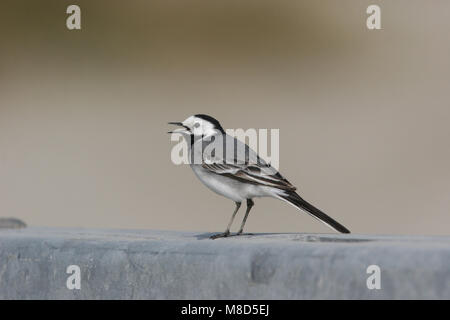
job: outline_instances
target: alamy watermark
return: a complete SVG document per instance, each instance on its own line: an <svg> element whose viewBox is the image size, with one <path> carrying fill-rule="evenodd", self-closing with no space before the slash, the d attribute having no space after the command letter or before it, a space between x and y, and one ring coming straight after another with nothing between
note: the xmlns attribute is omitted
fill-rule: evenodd
<svg viewBox="0 0 450 320"><path fill-rule="evenodd" d="M280 162L279 158L280 152L279 135L279 129L257 129L251 128L246 130L242 129L226 129L226 135L215 135L203 137L197 140L186 141L181 135L175 133L171 134L171 141L178 142L173 147L171 151L171 160L175 165L188 164L201 164L205 163L212 164L247 164L256 163L260 165L269 165L278 170Z"/></svg>
<svg viewBox="0 0 450 320"><path fill-rule="evenodd" d="M371 275L367 278L366 283L366 285L369 290L371 290L375 289L380 290L381 288L381 270L379 266L377 265L369 265L366 270L366 273Z"/></svg>
<svg viewBox="0 0 450 320"><path fill-rule="evenodd" d="M81 288L81 270L79 266L77 265L69 265L66 269L66 273L71 275L67 277L66 284L67 289L72 290L80 290Z"/></svg>

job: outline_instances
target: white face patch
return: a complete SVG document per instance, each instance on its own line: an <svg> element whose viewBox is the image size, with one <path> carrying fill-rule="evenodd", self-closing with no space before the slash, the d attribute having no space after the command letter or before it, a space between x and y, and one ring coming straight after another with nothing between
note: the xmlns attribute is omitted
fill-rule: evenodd
<svg viewBox="0 0 450 320"><path fill-rule="evenodd" d="M214 130L214 125L208 121L194 116L192 116L183 121L183 125L184 125L190 128L192 133L196 136L207 136L215 134L217 134L217 130L215 128Z"/></svg>

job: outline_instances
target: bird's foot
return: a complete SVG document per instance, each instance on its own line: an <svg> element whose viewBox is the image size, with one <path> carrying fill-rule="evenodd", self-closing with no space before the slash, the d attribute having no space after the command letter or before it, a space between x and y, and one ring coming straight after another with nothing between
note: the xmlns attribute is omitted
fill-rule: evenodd
<svg viewBox="0 0 450 320"><path fill-rule="evenodd" d="M225 232L211 236L210 239L215 239L222 238L230 236L230 232L229 231L225 231Z"/></svg>

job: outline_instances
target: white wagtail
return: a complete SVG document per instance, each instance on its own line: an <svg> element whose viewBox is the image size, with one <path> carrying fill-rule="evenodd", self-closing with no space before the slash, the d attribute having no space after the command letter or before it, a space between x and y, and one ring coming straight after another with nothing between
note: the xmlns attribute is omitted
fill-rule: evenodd
<svg viewBox="0 0 450 320"><path fill-rule="evenodd" d="M303 209L312 216L332 228L342 233L351 233L348 229L303 199L295 192L296 188L275 169L258 156L258 154L241 141L227 134L217 120L210 116L202 114L198 114L188 118L182 122L168 122L181 127L168 133L179 133L184 137L188 145L190 166L200 181L213 191L234 201L236 206L225 232L212 236L212 239L229 236L232 223L243 201L247 201L247 209L240 228L237 234L242 234L248 215L254 203L253 198L258 197L272 197L285 201L299 209Z"/></svg>

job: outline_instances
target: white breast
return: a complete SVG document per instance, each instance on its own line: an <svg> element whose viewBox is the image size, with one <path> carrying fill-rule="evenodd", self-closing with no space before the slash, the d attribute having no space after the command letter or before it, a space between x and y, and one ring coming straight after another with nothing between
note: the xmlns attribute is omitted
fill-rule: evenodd
<svg viewBox="0 0 450 320"><path fill-rule="evenodd" d="M192 169L201 182L213 191L220 195L224 196L236 202L242 202L247 199L256 197L271 196L268 188L251 184L243 183L233 179L227 177L212 173L206 170L200 165L191 165Z"/></svg>

